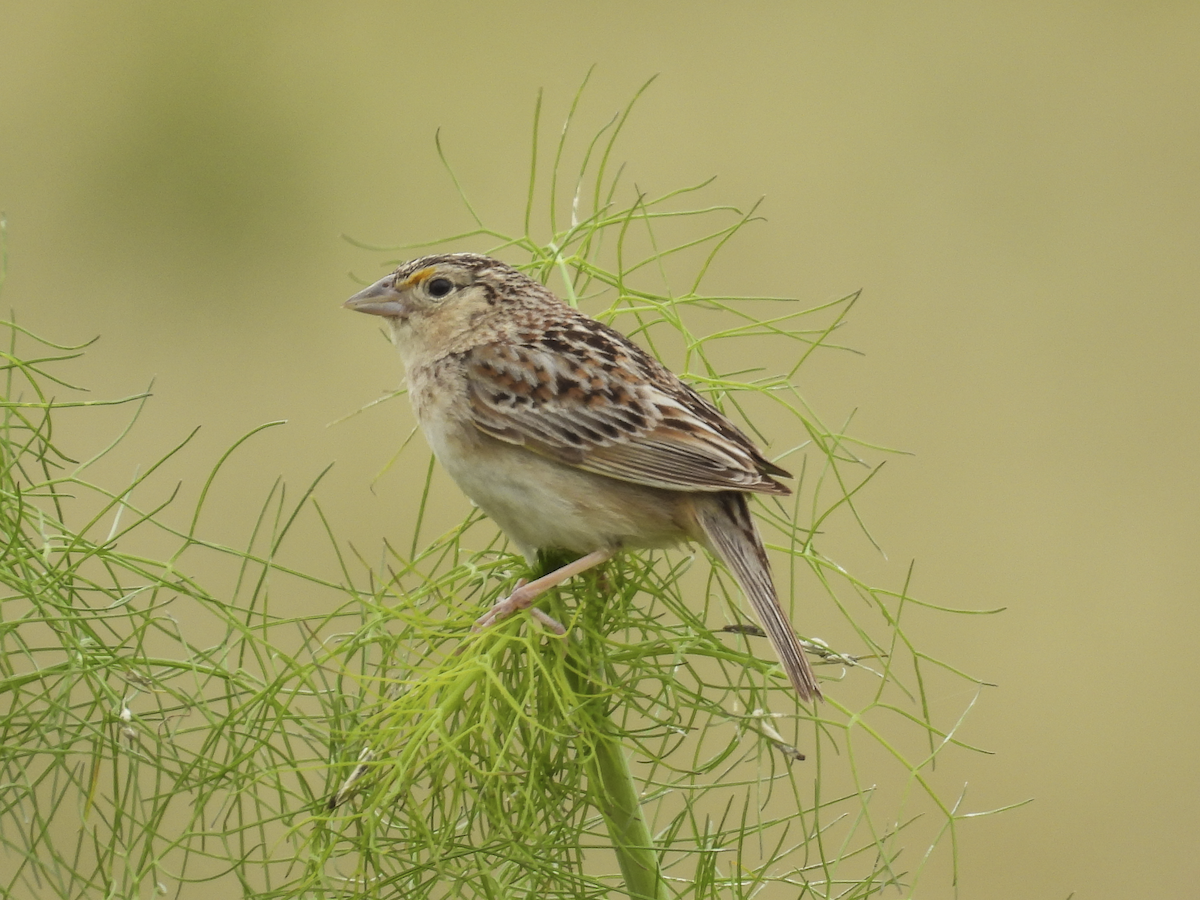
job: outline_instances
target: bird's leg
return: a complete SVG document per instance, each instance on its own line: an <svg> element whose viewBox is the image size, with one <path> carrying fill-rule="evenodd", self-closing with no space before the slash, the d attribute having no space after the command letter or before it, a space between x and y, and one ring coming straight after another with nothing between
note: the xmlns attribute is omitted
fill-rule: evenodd
<svg viewBox="0 0 1200 900"><path fill-rule="evenodd" d="M559 568L531 582L521 581L509 596L500 600L484 615L476 621L473 630L478 631L490 626L519 610L528 609L537 597L572 577L609 560L614 554L614 550L598 550ZM562 625L543 613L536 617L559 634L566 634Z"/></svg>

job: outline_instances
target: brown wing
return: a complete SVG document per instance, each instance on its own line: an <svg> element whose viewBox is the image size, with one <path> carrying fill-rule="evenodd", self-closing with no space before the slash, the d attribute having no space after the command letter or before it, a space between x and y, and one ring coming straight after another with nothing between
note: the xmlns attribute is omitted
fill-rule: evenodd
<svg viewBox="0 0 1200 900"><path fill-rule="evenodd" d="M788 494L790 489L771 478L789 473L765 459L750 440L710 404L619 333L583 316L537 334L521 334L521 341L480 345L463 354L474 421L480 430L500 440L518 444L566 464L625 481L674 490L722 491L727 490Z"/></svg>

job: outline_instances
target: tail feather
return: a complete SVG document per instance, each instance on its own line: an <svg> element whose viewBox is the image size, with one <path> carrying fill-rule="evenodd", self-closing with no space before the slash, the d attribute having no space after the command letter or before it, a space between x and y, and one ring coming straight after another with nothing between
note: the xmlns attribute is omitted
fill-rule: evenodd
<svg viewBox="0 0 1200 900"><path fill-rule="evenodd" d="M773 584L768 560L762 542L750 513L745 495L734 492L723 492L703 496L696 505L697 520L711 549L729 568L750 601L793 686L803 700L821 699L822 695L812 669L780 604Z"/></svg>

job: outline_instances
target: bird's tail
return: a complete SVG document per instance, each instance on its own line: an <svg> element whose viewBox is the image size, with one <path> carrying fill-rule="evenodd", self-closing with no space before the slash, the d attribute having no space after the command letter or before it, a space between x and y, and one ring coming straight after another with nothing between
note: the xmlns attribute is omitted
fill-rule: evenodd
<svg viewBox="0 0 1200 900"><path fill-rule="evenodd" d="M803 700L821 699L822 695L811 667L778 600L764 547L749 510L746 495L735 492L721 492L698 497L695 507L697 519L711 549L729 568L750 601L793 686Z"/></svg>

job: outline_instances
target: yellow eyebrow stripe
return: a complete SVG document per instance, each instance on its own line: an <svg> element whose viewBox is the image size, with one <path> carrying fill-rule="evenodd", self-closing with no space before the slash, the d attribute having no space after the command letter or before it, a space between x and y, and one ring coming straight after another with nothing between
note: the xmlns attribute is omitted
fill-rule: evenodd
<svg viewBox="0 0 1200 900"><path fill-rule="evenodd" d="M404 288L412 287L417 285L432 277L436 271L436 266L430 266L417 271L407 278L404 283Z"/></svg>

